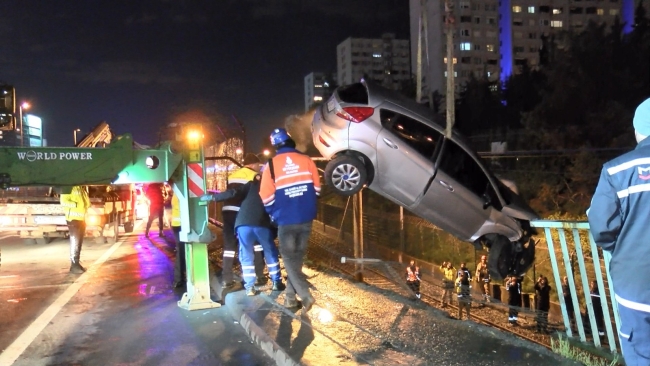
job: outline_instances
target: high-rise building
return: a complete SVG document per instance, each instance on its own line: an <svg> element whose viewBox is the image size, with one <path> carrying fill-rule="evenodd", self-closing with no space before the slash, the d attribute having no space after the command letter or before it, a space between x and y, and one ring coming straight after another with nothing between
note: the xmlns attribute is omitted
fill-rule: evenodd
<svg viewBox="0 0 650 366"><path fill-rule="evenodd" d="M304 81L304 98L305 112L309 111L310 109L328 99L337 85L336 82L336 74L329 74L318 72L313 72L305 76Z"/></svg>
<svg viewBox="0 0 650 366"><path fill-rule="evenodd" d="M348 38L337 46L337 72L339 85L345 85L357 82L365 75L372 80L388 88L399 89L402 82L411 78L409 41L396 39L394 34L385 32L380 39Z"/></svg>
<svg viewBox="0 0 650 366"><path fill-rule="evenodd" d="M463 85L472 74L479 79L485 77L491 81L502 81L514 73L520 72L522 65L526 63L534 69L539 65L539 51L545 37L549 37L557 32L570 30L579 31L585 27L590 20L600 23L612 24L617 17L625 24L624 31L629 32L632 28L635 4L642 0L456 0L452 0L454 20L454 73L457 88ZM423 23L423 15L426 19L427 29L422 34L422 58L423 96L436 90L443 94L446 88L447 67L446 61L445 0L410 0L411 60L413 71L417 73L417 58L419 30Z"/></svg>

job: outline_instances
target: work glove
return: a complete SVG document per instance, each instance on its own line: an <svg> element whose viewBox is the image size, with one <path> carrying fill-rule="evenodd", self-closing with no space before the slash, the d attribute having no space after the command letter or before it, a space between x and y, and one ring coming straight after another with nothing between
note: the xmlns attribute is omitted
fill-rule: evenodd
<svg viewBox="0 0 650 366"><path fill-rule="evenodd" d="M213 201L214 199L213 195L211 194L205 194L200 197L200 201L204 202Z"/></svg>

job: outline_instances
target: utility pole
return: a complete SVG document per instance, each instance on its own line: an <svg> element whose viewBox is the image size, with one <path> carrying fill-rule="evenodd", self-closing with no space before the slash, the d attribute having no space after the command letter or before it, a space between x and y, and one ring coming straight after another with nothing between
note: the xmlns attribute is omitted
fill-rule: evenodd
<svg viewBox="0 0 650 366"><path fill-rule="evenodd" d="M454 28L455 20L453 14L453 10L454 6L451 0L445 0L445 22L447 46L447 74L446 103L446 136L451 139L452 133L452 129L455 119L455 85L454 62L454 54L453 50L454 44Z"/></svg>

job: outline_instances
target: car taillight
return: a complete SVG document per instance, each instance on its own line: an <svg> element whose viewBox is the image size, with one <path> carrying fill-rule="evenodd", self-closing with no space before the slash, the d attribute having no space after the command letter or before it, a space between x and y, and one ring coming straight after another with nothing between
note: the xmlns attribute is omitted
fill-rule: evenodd
<svg viewBox="0 0 650 366"><path fill-rule="evenodd" d="M359 123L363 121L372 116L374 112L374 108L370 107L346 107L336 113L337 116L355 123Z"/></svg>

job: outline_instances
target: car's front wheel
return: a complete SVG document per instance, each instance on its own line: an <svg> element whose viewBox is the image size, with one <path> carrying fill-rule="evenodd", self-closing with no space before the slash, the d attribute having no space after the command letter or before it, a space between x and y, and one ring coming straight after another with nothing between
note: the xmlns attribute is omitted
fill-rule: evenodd
<svg viewBox="0 0 650 366"><path fill-rule="evenodd" d="M491 278L495 280L501 280L509 276L521 276L532 266L535 256L535 243L530 239L526 242L512 242L504 236L498 235L491 243L488 255L488 268Z"/></svg>
<svg viewBox="0 0 650 366"><path fill-rule="evenodd" d="M334 159L327 164L325 171L325 179L328 185L332 187L336 193L346 196L350 196L361 191L367 181L367 170L363 163L358 157L350 155L343 155Z"/></svg>

